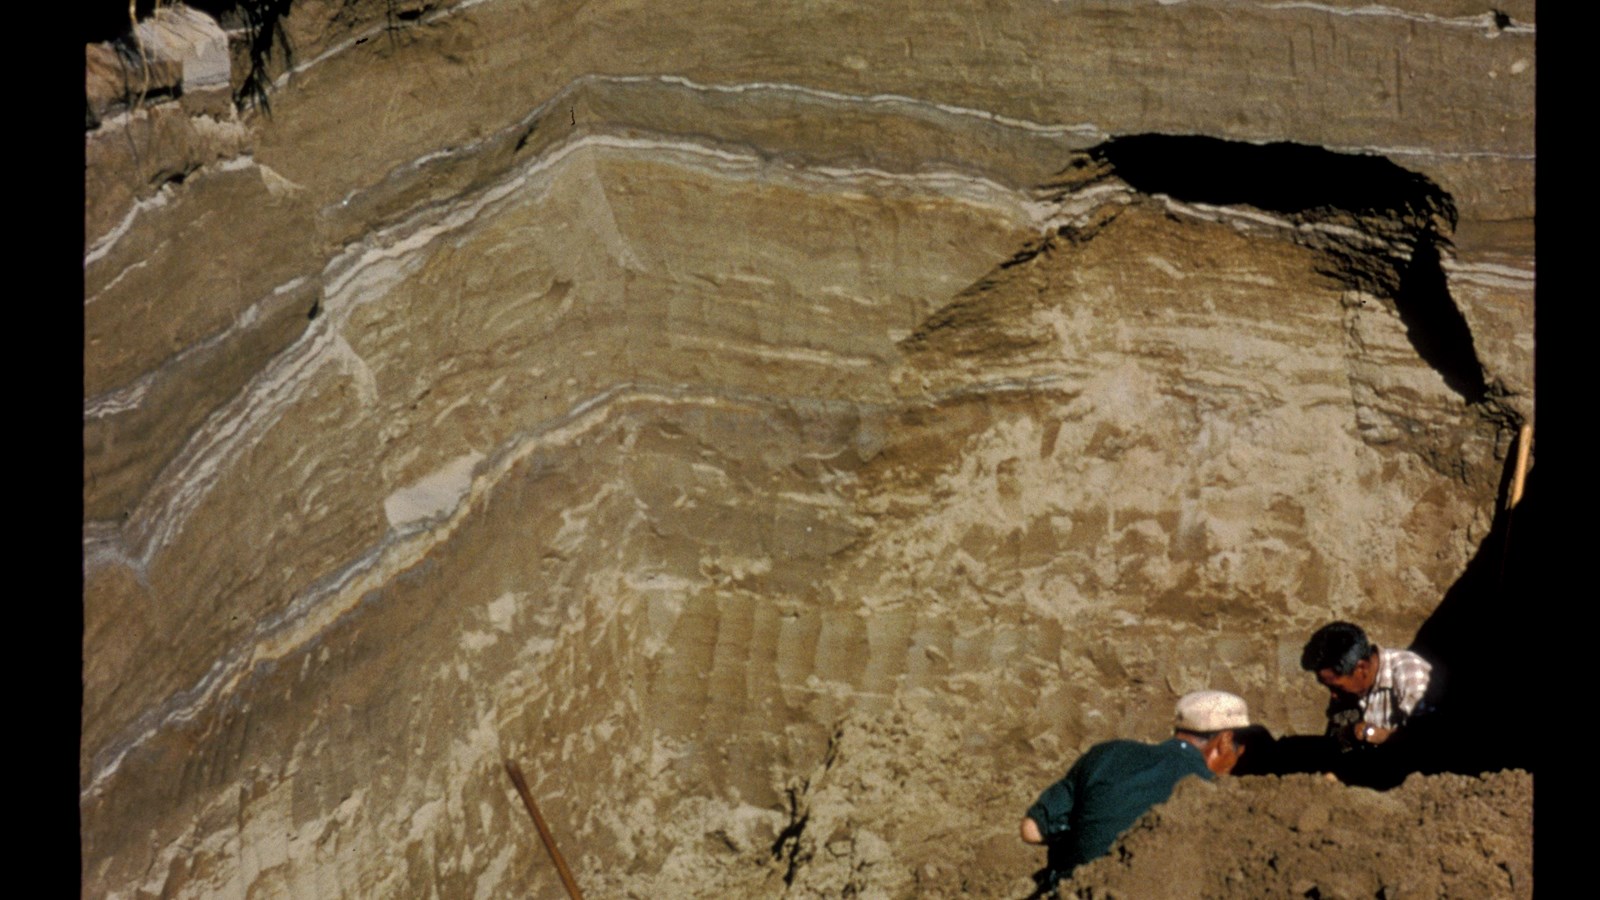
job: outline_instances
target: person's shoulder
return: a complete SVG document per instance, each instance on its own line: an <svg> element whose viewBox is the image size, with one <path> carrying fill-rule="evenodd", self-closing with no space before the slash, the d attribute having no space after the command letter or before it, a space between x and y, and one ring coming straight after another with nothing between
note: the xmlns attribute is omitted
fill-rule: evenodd
<svg viewBox="0 0 1600 900"><path fill-rule="evenodd" d="M1433 665L1422 655L1410 649L1392 648L1380 648L1380 653L1386 655L1393 664L1429 668Z"/></svg>
<svg viewBox="0 0 1600 900"><path fill-rule="evenodd" d="M1175 737L1156 744L1148 745L1156 752L1169 757L1180 757L1186 760L1198 760L1203 767L1204 756L1198 747L1180 738Z"/></svg>
<svg viewBox="0 0 1600 900"><path fill-rule="evenodd" d="M1091 765L1101 760L1124 757L1129 755L1148 751L1152 745L1129 739L1111 739L1094 744L1078 758L1077 766Z"/></svg>
<svg viewBox="0 0 1600 900"><path fill-rule="evenodd" d="M1137 746L1138 742L1125 739L1111 739L1094 744L1082 754L1082 758L1096 758L1111 754L1123 752L1131 746Z"/></svg>
<svg viewBox="0 0 1600 900"><path fill-rule="evenodd" d="M1176 738L1170 738L1165 740L1150 742L1124 739L1106 742L1104 754L1126 760L1146 761L1151 763L1176 757L1191 757L1200 758L1198 751L1191 745L1184 741Z"/></svg>
<svg viewBox="0 0 1600 900"><path fill-rule="evenodd" d="M1114 739L1099 746L1106 746L1108 752L1123 754L1139 754L1144 755L1165 752L1173 742L1171 739L1153 742L1148 742L1131 739Z"/></svg>

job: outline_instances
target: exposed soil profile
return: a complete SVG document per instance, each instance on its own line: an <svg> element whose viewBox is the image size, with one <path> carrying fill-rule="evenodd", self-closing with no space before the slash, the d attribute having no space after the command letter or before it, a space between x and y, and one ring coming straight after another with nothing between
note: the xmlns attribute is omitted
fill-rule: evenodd
<svg viewBox="0 0 1600 900"><path fill-rule="evenodd" d="M1063 893L1085 897L1508 897L1531 895L1531 776L1547 740L1486 740L1482 726L1528 706L1527 674L1544 671L1559 593L1544 591L1525 497L1512 541L1504 469L1534 411L1536 0L1511 0L1501 13L1454 3L1192 3L776 4L717 0L541 2L458 0L136 0L79 17L86 44L81 686L78 799L81 897L100 899L568 900L532 808L590 900L1028 899L1047 852L1018 838L1028 804L1098 741L1166 739L1180 695L1205 688L1234 692L1280 741L1254 744L1238 779L1187 785ZM1320 742L1328 693L1299 665L1305 637L1335 619L1431 661L1429 713L1379 749L1341 755Z"/></svg>
<svg viewBox="0 0 1600 900"><path fill-rule="evenodd" d="M1122 897L1272 897L1341 898L1532 897L1532 777L1522 770L1473 775L1415 775L1388 793L1344 786L1315 775L1226 778L1213 785L1193 779L1179 785L1170 801L1152 810L1123 837L1108 856L1080 868L1062 888L1062 896L1099 900Z"/></svg>

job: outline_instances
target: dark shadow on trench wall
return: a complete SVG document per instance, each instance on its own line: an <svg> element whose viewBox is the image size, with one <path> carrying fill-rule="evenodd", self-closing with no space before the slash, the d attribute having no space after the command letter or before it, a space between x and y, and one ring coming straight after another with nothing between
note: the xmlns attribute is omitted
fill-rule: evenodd
<svg viewBox="0 0 1600 900"><path fill-rule="evenodd" d="M1457 215L1450 196L1426 177L1398 166L1384 157L1345 154L1310 145L1284 142L1258 144L1200 136L1140 134L1114 138L1090 151L1093 156L1111 165L1119 177L1141 193L1163 193L1185 202L1219 205L1248 205L1284 215L1326 210L1418 218L1440 215L1453 229Z"/></svg>
<svg viewBox="0 0 1600 900"><path fill-rule="evenodd" d="M1549 601L1541 592L1533 558L1545 529L1536 471L1529 471L1521 502L1509 513L1503 510L1467 567L1417 633L1411 648L1434 663L1438 678L1435 714L1444 744L1435 749L1443 771L1474 772L1505 768L1535 769L1537 745L1533 724L1551 687L1542 677L1548 645L1540 636L1551 623Z"/></svg>
<svg viewBox="0 0 1600 900"><path fill-rule="evenodd" d="M1354 228L1381 242L1350 244L1329 232L1297 238L1328 255L1326 275L1391 301L1416 352L1469 404L1482 401L1488 390L1467 322L1450 295L1440 255L1457 223L1457 211L1450 195L1428 178L1381 157L1340 153L1314 146L1284 142L1256 144L1199 136L1143 134L1115 138L1091 150L1089 155L1106 164L1130 187L1144 194L1163 194L1182 202L1227 206L1247 205L1285 217L1293 223L1335 223Z"/></svg>

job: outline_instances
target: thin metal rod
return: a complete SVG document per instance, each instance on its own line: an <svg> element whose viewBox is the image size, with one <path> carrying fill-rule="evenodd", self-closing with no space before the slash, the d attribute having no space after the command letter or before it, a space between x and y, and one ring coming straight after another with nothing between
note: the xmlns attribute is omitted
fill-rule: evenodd
<svg viewBox="0 0 1600 900"><path fill-rule="evenodd" d="M572 874L557 847L553 837L528 788L520 767L513 760L505 759L504 765L534 822L543 843L554 863L565 888L572 900L584 900Z"/></svg>

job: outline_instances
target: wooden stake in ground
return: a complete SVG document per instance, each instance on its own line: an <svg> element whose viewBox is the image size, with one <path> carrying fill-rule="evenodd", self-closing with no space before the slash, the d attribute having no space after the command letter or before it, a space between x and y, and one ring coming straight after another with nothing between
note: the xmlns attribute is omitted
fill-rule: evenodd
<svg viewBox="0 0 1600 900"><path fill-rule="evenodd" d="M513 760L505 759L504 765L534 822L543 843L554 863L566 890L572 900L583 900L582 894L555 843L554 839L529 790L520 767Z"/></svg>
<svg viewBox="0 0 1600 900"><path fill-rule="evenodd" d="M1518 447L1512 483L1510 487L1507 508L1514 508L1520 500L1523 492L1528 461L1531 448L1532 425L1526 423L1521 426L1517 440Z"/></svg>
<svg viewBox="0 0 1600 900"><path fill-rule="evenodd" d="M1505 506L1503 512L1505 523L1497 576L1497 583L1503 584L1507 557L1509 556L1514 509L1523 496L1532 438L1532 424L1524 423L1519 430L1517 441L1517 448L1511 482L1508 488Z"/></svg>

